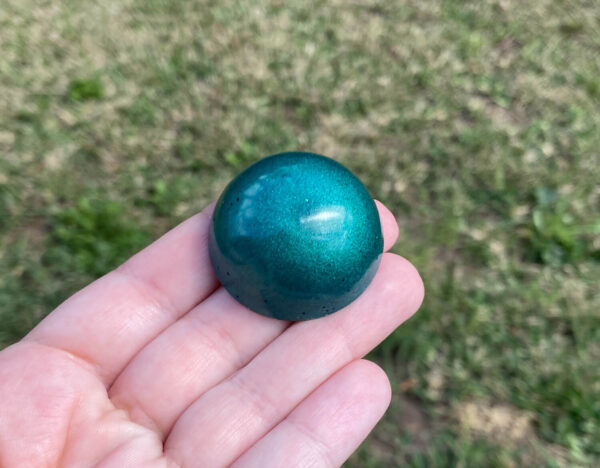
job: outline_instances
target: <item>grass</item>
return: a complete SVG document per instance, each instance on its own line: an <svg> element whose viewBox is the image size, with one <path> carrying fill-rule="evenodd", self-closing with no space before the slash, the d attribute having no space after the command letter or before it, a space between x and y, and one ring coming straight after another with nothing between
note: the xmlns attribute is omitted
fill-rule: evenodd
<svg viewBox="0 0 600 468"><path fill-rule="evenodd" d="M591 466L600 464L600 254L600 5L585 0L487 1L328 2L140 0L61 3L8 0L0 6L0 264L0 347L17 340L64 298L218 196L227 181L249 164L267 154L292 149L319 151L347 164L398 216L401 237L394 250L412 260L423 274L428 295L421 311L372 354L392 377L396 397L387 416L347 466L351 467L426 466Z"/></svg>

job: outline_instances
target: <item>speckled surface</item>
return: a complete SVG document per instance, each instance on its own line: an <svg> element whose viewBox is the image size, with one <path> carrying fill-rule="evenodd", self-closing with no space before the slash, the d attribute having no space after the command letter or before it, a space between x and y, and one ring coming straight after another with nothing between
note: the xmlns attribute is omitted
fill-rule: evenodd
<svg viewBox="0 0 600 468"><path fill-rule="evenodd" d="M382 256L383 240L377 208L365 187L351 172L333 160L316 154L295 152L278 154L261 160L244 171L228 185L216 205L209 237L209 252L214 269L222 284L237 301L258 313L284 320L308 320L332 313L356 299L373 279Z"/></svg>

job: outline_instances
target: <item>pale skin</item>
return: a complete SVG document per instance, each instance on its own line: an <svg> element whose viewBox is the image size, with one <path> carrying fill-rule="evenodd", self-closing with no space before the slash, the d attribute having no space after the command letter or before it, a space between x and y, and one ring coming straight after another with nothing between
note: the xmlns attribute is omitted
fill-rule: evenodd
<svg viewBox="0 0 600 468"><path fill-rule="evenodd" d="M0 352L0 467L123 467L218 468L339 467L350 456L384 413L391 399L390 382L380 367L361 358L418 309L424 295L422 282L414 266L398 255L385 253L375 279L356 301L331 316L305 322L291 323L260 316L241 306L220 286L210 266L206 244L212 206L178 226L118 268L72 296L47 317L22 340ZM392 214L378 202L387 252L397 238L398 229Z"/></svg>

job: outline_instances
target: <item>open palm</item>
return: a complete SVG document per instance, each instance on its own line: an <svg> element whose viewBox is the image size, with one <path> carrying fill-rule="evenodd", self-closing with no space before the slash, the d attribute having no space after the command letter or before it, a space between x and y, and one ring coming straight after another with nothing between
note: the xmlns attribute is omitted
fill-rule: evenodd
<svg viewBox="0 0 600 468"><path fill-rule="evenodd" d="M361 358L418 308L423 298L423 283L412 265L400 257L386 252L375 278L364 294L340 312L313 321L293 323L280 321L255 314L234 301L219 284L210 267L206 243L211 207L186 221L118 268L72 296L18 343L0 352L0 467L224 467L339 467L370 431L390 403L390 385L381 368ZM386 250L397 238L397 227L391 213L378 203Z"/></svg>

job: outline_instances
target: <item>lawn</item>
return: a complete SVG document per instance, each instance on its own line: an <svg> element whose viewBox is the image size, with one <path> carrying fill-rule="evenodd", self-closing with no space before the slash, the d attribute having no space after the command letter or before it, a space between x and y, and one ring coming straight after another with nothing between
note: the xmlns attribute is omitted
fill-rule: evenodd
<svg viewBox="0 0 600 468"><path fill-rule="evenodd" d="M271 153L295 149L324 153L349 166L397 216L401 234L394 251L410 259L422 271L427 298L420 312L385 341L371 356L388 370L395 394L388 413L347 467L600 466L600 90L600 3L590 0L406 0L309 1L157 0L3 0L0 8L0 348L19 339L58 303L217 197L227 182L247 165Z"/></svg>

